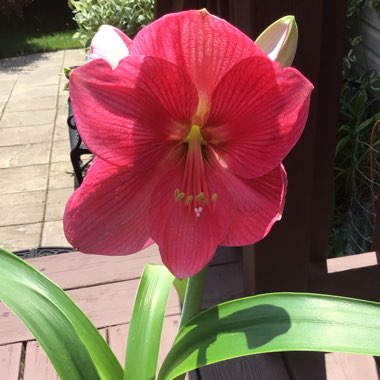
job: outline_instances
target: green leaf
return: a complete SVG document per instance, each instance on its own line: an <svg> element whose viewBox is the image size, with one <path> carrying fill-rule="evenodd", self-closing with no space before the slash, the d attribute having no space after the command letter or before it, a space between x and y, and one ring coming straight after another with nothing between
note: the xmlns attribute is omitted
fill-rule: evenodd
<svg viewBox="0 0 380 380"><path fill-rule="evenodd" d="M280 351L303 351L342 352L375 355L380 355L380 304L372 302L327 295L286 293L271 293L240 299L221 304L197 315L181 328L176 339L161 368L158 379L172 379L191 370L206 365L241 356Z"/></svg>
<svg viewBox="0 0 380 380"><path fill-rule="evenodd" d="M70 380L123 379L123 371L119 363L97 330L84 314L64 291L26 262L15 255L0 248L0 299L21 319L41 345L49 357L61 380Z"/></svg>
<svg viewBox="0 0 380 380"><path fill-rule="evenodd" d="M136 297L129 330L126 357L124 380L146 380L155 379L163 322L169 293L175 277L163 266L155 265L147 265L142 275Z"/></svg>
<svg viewBox="0 0 380 380"><path fill-rule="evenodd" d="M68 67L64 67L63 72L67 79L69 79L70 76L73 69L73 68Z"/></svg>

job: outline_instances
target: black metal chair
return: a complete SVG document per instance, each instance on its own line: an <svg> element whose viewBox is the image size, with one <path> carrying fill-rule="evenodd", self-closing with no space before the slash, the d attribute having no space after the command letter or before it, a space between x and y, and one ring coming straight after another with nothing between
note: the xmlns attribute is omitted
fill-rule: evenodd
<svg viewBox="0 0 380 380"><path fill-rule="evenodd" d="M72 107L70 98L68 98L68 114L67 123L69 127L69 132L71 151L70 156L75 176L74 180L74 184L75 188L79 187L83 180L85 174L93 159L93 154L83 142L81 137L77 129L76 125L75 118ZM87 160L82 160L82 155L91 155Z"/></svg>
<svg viewBox="0 0 380 380"><path fill-rule="evenodd" d="M46 247L41 247L29 249L14 251L13 253L19 257L23 259L28 259L38 257L54 255L65 253L73 252L75 250L71 247L49 246L44 246Z"/></svg>

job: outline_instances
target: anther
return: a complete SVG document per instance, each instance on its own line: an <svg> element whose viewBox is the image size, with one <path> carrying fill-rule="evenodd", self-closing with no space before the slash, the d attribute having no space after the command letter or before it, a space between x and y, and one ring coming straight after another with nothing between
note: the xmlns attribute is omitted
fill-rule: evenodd
<svg viewBox="0 0 380 380"><path fill-rule="evenodd" d="M213 193L211 199L212 203L215 203L218 198L218 194L217 193Z"/></svg>
<svg viewBox="0 0 380 380"><path fill-rule="evenodd" d="M207 199L204 193L202 192L200 193L196 196L196 200L199 202L202 202L206 204L208 203Z"/></svg>
<svg viewBox="0 0 380 380"><path fill-rule="evenodd" d="M174 194L175 198L176 201L178 202L182 200L185 196L185 193L184 192L180 192L180 190L178 189L176 189Z"/></svg>
<svg viewBox="0 0 380 380"><path fill-rule="evenodd" d="M189 206L193 200L194 197L191 195L187 197L185 202L187 206Z"/></svg>

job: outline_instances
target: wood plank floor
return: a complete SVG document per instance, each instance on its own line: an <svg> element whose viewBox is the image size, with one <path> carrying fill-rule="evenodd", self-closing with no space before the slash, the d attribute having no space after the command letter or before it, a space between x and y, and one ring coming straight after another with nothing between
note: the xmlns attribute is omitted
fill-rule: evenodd
<svg viewBox="0 0 380 380"><path fill-rule="evenodd" d="M126 257L114 257L86 255L77 252L32 259L29 262L62 287L73 298L89 317L102 334L122 364L124 363L125 348L133 302L141 273L147 263L161 263L157 248L153 246L138 254ZM233 360L217 365L211 365L189 375L187 379L257 380L379 380L378 367L373 357L354 355L306 353L275 354L259 355ZM44 352L21 322L0 302L0 380L49 380L58 379L57 375ZM243 290L241 255L240 250L232 248L220 250L209 269L203 306L208 307L217 303L242 296ZM162 362L174 339L178 327L180 311L180 304L173 290L168 303L159 362Z"/></svg>

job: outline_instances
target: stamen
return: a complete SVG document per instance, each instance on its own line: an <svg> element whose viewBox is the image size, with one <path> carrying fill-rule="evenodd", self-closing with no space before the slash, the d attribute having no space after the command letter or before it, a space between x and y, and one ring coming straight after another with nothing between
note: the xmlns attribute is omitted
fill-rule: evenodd
<svg viewBox="0 0 380 380"><path fill-rule="evenodd" d="M218 194L217 193L213 193L211 199L212 203L215 203L218 198Z"/></svg>
<svg viewBox="0 0 380 380"><path fill-rule="evenodd" d="M187 145L186 149L185 164L182 183L180 187L174 190L175 201L179 202L184 200L184 206L190 206L187 210L193 210L196 217L200 217L203 210L206 206L210 211L214 210L215 203L218 197L217 193L213 193L211 198L208 189L208 185L206 177L206 167L203 154L207 148L207 144L203 138L200 125L196 124L193 124L187 136L182 142Z"/></svg>
<svg viewBox="0 0 380 380"><path fill-rule="evenodd" d="M175 191L174 197L175 195L175 200L178 202L182 200L185 196L185 193L184 192L180 192L179 188L178 190L177 188Z"/></svg>
<svg viewBox="0 0 380 380"><path fill-rule="evenodd" d="M207 199L204 193L202 192L200 193L196 196L196 200L200 202L202 202L206 204L208 203Z"/></svg>

